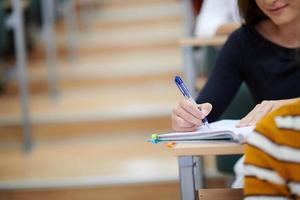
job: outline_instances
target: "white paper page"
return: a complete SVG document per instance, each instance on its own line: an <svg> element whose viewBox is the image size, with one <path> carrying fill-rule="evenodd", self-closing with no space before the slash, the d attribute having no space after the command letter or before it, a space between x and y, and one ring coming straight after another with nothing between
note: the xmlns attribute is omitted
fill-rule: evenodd
<svg viewBox="0 0 300 200"><path fill-rule="evenodd" d="M196 131L192 132L180 132L165 134L160 135L161 140L162 139L167 137L168 138L178 137L192 135L196 134L207 135L214 135L214 133L225 132L232 132L234 136L234 138L238 138L239 141L244 142L249 134L253 131L254 127L255 126L238 128L237 129L236 124L240 121L238 120L219 120L221 121L214 122L209 124L209 128L205 126L200 126Z"/></svg>
<svg viewBox="0 0 300 200"><path fill-rule="evenodd" d="M219 120L221 121L217 121L209 124L209 128L206 126L201 126L194 132L203 132L219 130L230 130L236 127L234 126L240 121L238 120Z"/></svg>
<svg viewBox="0 0 300 200"><path fill-rule="evenodd" d="M219 131L223 131L227 130L233 132L239 139L239 141L243 142L247 139L248 135L252 133L255 127L256 126L250 126L238 128L236 125L240 120L221 120L210 124L209 126L209 130L207 127L203 126L199 127L197 131L195 132L201 133L205 133Z"/></svg>

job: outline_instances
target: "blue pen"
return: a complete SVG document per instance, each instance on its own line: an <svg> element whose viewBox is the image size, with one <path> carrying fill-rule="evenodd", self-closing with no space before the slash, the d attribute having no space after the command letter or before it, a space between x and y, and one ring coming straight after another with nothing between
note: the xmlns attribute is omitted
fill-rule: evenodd
<svg viewBox="0 0 300 200"><path fill-rule="evenodd" d="M175 78L175 82L181 92L185 98L186 98L191 102L197 105L197 104L190 94L187 88L182 80L179 76L176 76ZM203 118L202 120L203 124L207 126L209 128L208 122L207 118Z"/></svg>

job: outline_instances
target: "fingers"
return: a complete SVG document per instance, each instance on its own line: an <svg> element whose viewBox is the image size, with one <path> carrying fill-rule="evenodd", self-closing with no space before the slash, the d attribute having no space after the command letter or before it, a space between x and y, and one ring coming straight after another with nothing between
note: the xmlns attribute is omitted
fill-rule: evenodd
<svg viewBox="0 0 300 200"><path fill-rule="evenodd" d="M243 118L240 121L238 125L237 123L237 127L242 127L247 126L254 125L267 114L272 111L274 106L274 102L272 101L263 101L261 104L257 104L254 109Z"/></svg>
<svg viewBox="0 0 300 200"><path fill-rule="evenodd" d="M260 104L258 104L254 107L255 108L251 110L245 117L240 120L240 121L237 125L237 127L240 127L249 126L249 123L252 121L253 117L259 108Z"/></svg>
<svg viewBox="0 0 300 200"><path fill-rule="evenodd" d="M202 114L200 110L197 107L197 106L192 103L188 101L181 101L177 107L177 108L173 110L174 114L179 117L188 122L194 125L200 125L201 123L201 118Z"/></svg>
<svg viewBox="0 0 300 200"><path fill-rule="evenodd" d="M172 115L173 119L171 120L176 124L180 126L178 127L189 128L195 126L196 124L190 122L179 116L175 114L176 115Z"/></svg>
<svg viewBox="0 0 300 200"><path fill-rule="evenodd" d="M207 103L199 105L195 105L195 104L187 100L183 100L173 109L172 118L172 128L176 131L193 131L197 129L202 123L202 119L212 110L212 108L211 104Z"/></svg>
<svg viewBox="0 0 300 200"><path fill-rule="evenodd" d="M172 117L172 126L173 130L181 132L192 131L196 130L198 126L190 123L177 116L173 116L175 117Z"/></svg>
<svg viewBox="0 0 300 200"><path fill-rule="evenodd" d="M200 117L201 119L202 113L198 108L197 105L196 105L188 100L184 100L179 103L179 108L185 109L183 110L192 116L197 119L198 122ZM186 119L185 117L184 119Z"/></svg>
<svg viewBox="0 0 300 200"><path fill-rule="evenodd" d="M254 124L255 124L266 115L270 112L272 111L273 106L273 102L271 101L263 101L261 104L260 108L253 118L251 122L249 123Z"/></svg>

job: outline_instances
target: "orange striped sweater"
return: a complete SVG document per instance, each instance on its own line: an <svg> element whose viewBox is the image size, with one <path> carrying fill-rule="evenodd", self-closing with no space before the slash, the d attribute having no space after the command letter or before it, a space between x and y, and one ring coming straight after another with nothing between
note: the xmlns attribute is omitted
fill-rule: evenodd
<svg viewBox="0 0 300 200"><path fill-rule="evenodd" d="M248 139L248 144L246 149L244 166L245 172L245 187L244 185L245 200L260 199L272 200L289 199L295 199L300 200L300 101L286 105L273 112L268 115L258 123L254 132Z"/></svg>

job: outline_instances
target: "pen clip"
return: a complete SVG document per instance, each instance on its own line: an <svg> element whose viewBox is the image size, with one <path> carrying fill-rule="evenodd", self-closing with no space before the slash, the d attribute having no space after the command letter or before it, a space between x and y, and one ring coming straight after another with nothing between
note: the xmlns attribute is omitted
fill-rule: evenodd
<svg viewBox="0 0 300 200"><path fill-rule="evenodd" d="M182 80L179 76L176 76L175 78L175 82L179 89L183 95L184 96L188 98L189 98L191 97L188 90Z"/></svg>
<svg viewBox="0 0 300 200"><path fill-rule="evenodd" d="M185 92L182 88L180 84L181 83L179 83L176 81L175 80L176 84L183 95L186 96Z"/></svg>
<svg viewBox="0 0 300 200"><path fill-rule="evenodd" d="M183 81L181 84L182 88L181 88L184 92L184 93L187 98L191 98L191 97L188 90L184 84Z"/></svg>

